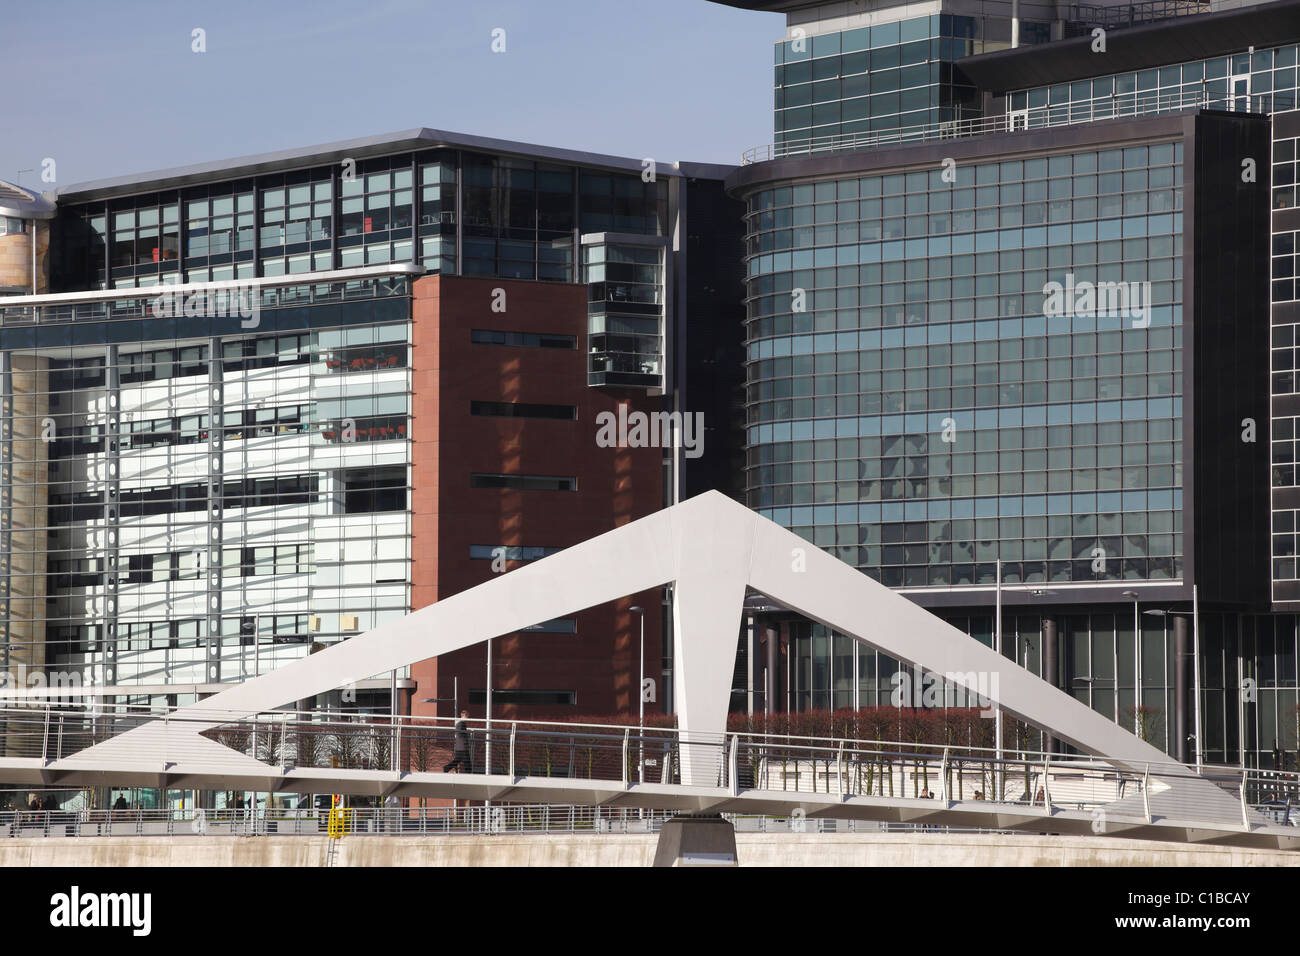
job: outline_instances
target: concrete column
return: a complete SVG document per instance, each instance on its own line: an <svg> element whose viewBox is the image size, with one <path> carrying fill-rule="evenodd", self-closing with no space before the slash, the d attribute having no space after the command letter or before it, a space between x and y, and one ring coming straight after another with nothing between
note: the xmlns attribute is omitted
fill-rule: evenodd
<svg viewBox="0 0 1300 956"><path fill-rule="evenodd" d="M1058 653L1058 637L1057 624L1054 618L1044 617L1042 621L1042 678L1055 687L1061 687Z"/></svg>
<svg viewBox="0 0 1300 956"><path fill-rule="evenodd" d="M1059 664L1057 623L1053 617L1043 616L1042 621L1042 678L1053 686L1060 688L1062 684ZM1059 752L1059 744L1054 737L1047 735L1044 740L1044 750L1050 753Z"/></svg>
<svg viewBox="0 0 1300 956"><path fill-rule="evenodd" d="M780 711L780 691L781 685L778 679L780 670L779 661L780 630L778 626L770 624L765 628L766 648L766 678L764 690L764 713L775 713Z"/></svg>
<svg viewBox="0 0 1300 956"><path fill-rule="evenodd" d="M760 649L761 635L765 632L759 615L747 615L745 632L747 673L746 692L746 709L751 716L760 710L760 696L763 690L762 678L763 670L763 657Z"/></svg>
<svg viewBox="0 0 1300 956"><path fill-rule="evenodd" d="M1191 669L1192 665L1188 617L1181 615L1172 615L1173 624L1174 710L1173 732L1174 756L1179 762L1186 762L1192 759L1191 743L1188 739L1191 729L1191 722L1189 718L1190 706Z"/></svg>

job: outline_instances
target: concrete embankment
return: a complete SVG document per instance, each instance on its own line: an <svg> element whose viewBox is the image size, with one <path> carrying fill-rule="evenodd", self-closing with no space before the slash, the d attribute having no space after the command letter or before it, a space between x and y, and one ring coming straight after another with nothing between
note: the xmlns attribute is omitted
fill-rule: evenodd
<svg viewBox="0 0 1300 956"><path fill-rule="evenodd" d="M327 862L329 840L324 837L143 837L0 840L0 867L278 866L648 866L653 861L657 837L649 835L505 834L477 836L346 837L339 842L332 864ZM740 834L736 835L740 864L747 866L1175 866L1300 866L1300 853L1082 837L856 833L834 834Z"/></svg>

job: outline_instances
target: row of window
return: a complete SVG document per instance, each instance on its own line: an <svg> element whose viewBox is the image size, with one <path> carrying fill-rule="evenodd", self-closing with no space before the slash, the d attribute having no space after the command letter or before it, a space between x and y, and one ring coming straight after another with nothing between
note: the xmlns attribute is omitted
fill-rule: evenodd
<svg viewBox="0 0 1300 956"><path fill-rule="evenodd" d="M848 524L813 524L813 519L836 508L794 508L782 516L797 527L813 526L813 542L819 546L846 545L919 545L955 542L979 542L977 557L982 561L991 553L987 550L998 540L1026 540L1048 541L1048 550L1059 551L1059 542L1074 540L1075 551L1064 557L1084 557L1086 543L1125 536L1152 537L1173 535L1175 547L1181 545L1181 515L1167 511L1145 512L1058 514L1041 516L938 520L880 521L881 505L869 507L877 521Z"/></svg>
<svg viewBox="0 0 1300 956"><path fill-rule="evenodd" d="M1181 235L1183 213L1160 215L932 237L920 236L877 243L850 244L771 253L748 257L747 274L750 279L771 273L794 272L795 288L809 288L798 282L800 272L894 262L918 258L942 261L945 257L1047 247L1049 261L1062 258L1066 267L1077 253L1079 263L1096 263L1096 242L1169 237L1171 242ZM1098 270L1114 290L1086 305L1082 316L1098 321L1127 315L1126 306L1162 306L1180 301L1173 293L1180 284L1181 270L1177 262L1152 261L1146 264L1128 263ZM973 281L981 296L991 298L1002 284L1012 293L1026 287L1035 290L1026 296L1021 314L1044 315L1047 302L1046 291L1033 275L977 275ZM997 302L980 302L982 313L999 314ZM1150 292L1139 283L1150 280ZM1000 314L1017 314L1004 307ZM923 284L916 289L924 296Z"/></svg>
<svg viewBox="0 0 1300 956"><path fill-rule="evenodd" d="M1135 281L1182 276L1178 262L1140 263L1133 259L1169 259L1171 255L1157 251L1175 243L1182 230L1182 214L1176 202L1154 201L1166 214L1094 218L1095 199L1083 201L1052 203L1045 223L1042 207L1014 207L971 214L936 214L890 220L788 229L751 236L747 243L748 275L751 279L780 271L880 265L909 261L926 263L913 269L920 277L971 276L986 278L999 269L970 268L971 256L1020 255L1029 260L1019 269L1000 270L1027 274L1014 277L1014 290L1043 287L1032 271L1055 265L1062 283L1069 268L1099 265L1105 281ZM1128 245L1152 249L1135 256L1121 254ZM1145 211L1146 196L1132 205ZM1034 221L1022 221L1022 210Z"/></svg>
<svg viewBox="0 0 1300 956"><path fill-rule="evenodd" d="M155 488L120 491L115 508L105 504L105 492L81 492L68 496L52 496L49 509L51 526L106 519L106 512L115 510L118 517L134 517L209 510L208 486L206 481ZM223 508L284 507L315 502L319 496L319 477L313 474L225 481L218 484L217 503ZM407 497L406 473L403 467L350 468L343 472L344 513L362 513L405 510Z"/></svg>
<svg viewBox="0 0 1300 956"><path fill-rule="evenodd" d="M842 555L848 548L853 557L852 565L862 567L880 567L906 565L930 567L991 561L1001 558L1012 561L1033 561L1064 560L1096 562L1092 575L1105 577L1110 564L1129 558L1166 558L1181 554L1181 536L1172 534L1157 535L1134 535L1101 538L997 540L970 541L949 536L941 541L911 545L836 545Z"/></svg>
<svg viewBox="0 0 1300 956"><path fill-rule="evenodd" d="M404 342L393 342L324 348L311 333L292 333L222 342L222 371L234 372L322 361L330 373L344 373L402 368L407 365L408 350ZM122 385L209 374L209 349L205 344L178 348L144 350L136 352L119 352L118 366L119 381ZM102 387L106 384L105 358L94 357L76 360L65 367L52 369L51 394Z"/></svg>
<svg viewBox="0 0 1300 956"><path fill-rule="evenodd" d="M1048 459L1040 456L1066 453L1073 448L1115 448L1145 443L1173 441L1181 434L1181 424L1175 419L1136 419L1098 424L1053 425L1049 427L987 428L953 431L954 442L943 442L942 434L916 433L886 435L881 437L826 437L815 440L787 435L777 442L755 445L747 450L749 465L795 462L857 461L866 458L955 457L975 451L978 472L1006 471L1017 462L1028 461L1035 468L1045 468ZM1069 468L1068 459L1059 458L1052 461L1052 468ZM993 458L1000 452L1012 456L1003 461Z"/></svg>
<svg viewBox="0 0 1300 956"><path fill-rule="evenodd" d="M1144 104L1158 96L1181 97L1185 102L1203 97L1234 108L1269 111L1295 108L1297 47L1292 45L1173 65L1015 92L1010 96L1011 110L1048 106L1076 106L1096 100L1132 98L1134 92Z"/></svg>
<svg viewBox="0 0 1300 956"><path fill-rule="evenodd" d="M519 332L494 330L472 329L471 334L471 341L476 344L504 345L518 347L565 349L573 349L577 347L576 336L563 334Z"/></svg>
<svg viewBox="0 0 1300 956"><path fill-rule="evenodd" d="M469 549L469 559L477 560L534 561L564 551L564 547L522 546L491 545L471 545Z"/></svg>
<svg viewBox="0 0 1300 956"><path fill-rule="evenodd" d="M1070 473L1028 471L998 475L948 475L882 479L833 478L820 482L790 483L795 479L787 478L783 483L756 485L751 477L748 491L751 508L794 506L870 503L945 501L949 499L984 501L1008 514L1031 513L1048 508L1047 498L1079 498L1083 509L1095 510L1094 500L1122 493L1132 496L1134 509L1146 508L1149 495L1168 495L1182 486L1181 464L1148 467L1134 466L1103 468L1082 468ZM1130 491L1135 488L1152 490Z"/></svg>
<svg viewBox="0 0 1300 956"><path fill-rule="evenodd" d="M1171 347L1170 329L1152 329L1145 343L1148 351L1119 350L1114 347L1122 341L1120 333L1089 334L943 345L920 345L907 348L884 348L877 351L820 352L760 360L749 364L746 376L760 398L879 390L883 386L891 390L907 384L913 387L988 384L1016 381L1053 381L1177 371L1181 353ZM761 389L771 386L773 395L763 395Z"/></svg>
<svg viewBox="0 0 1300 956"><path fill-rule="evenodd" d="M223 412L222 439L229 442L261 437L319 432L327 442L343 443L406 439L408 431L408 417L403 415L362 416L320 421L316 419L316 407L311 405L292 405L273 408L254 408ZM123 422L120 433L120 447L122 451L144 448L206 443L209 437L209 415L194 415ZM63 429L54 445L54 459L103 452L106 432L101 425L84 425Z"/></svg>
<svg viewBox="0 0 1300 956"><path fill-rule="evenodd" d="M1182 206L1182 190L1173 186L1173 169L1166 167L1146 175L1146 171L1077 177L1057 183L1038 182L999 188L992 186L933 196L928 204L925 195L866 200L846 200L824 205L785 207L753 215L747 224L751 253L762 237L755 234L770 231L804 240L794 245L821 245L904 237L908 216L918 226L929 223L925 234L957 233L1017 226L1175 211ZM1141 184L1121 182L1121 178L1144 180ZM990 193L986 201L980 201L984 192ZM1107 187L1099 194L1098 185Z"/></svg>
<svg viewBox="0 0 1300 956"><path fill-rule="evenodd" d="M982 410L1016 412L1024 405L1031 409L1044 409L1059 422L1115 421L1122 413L1121 402L1166 402L1181 394L1181 375L1157 374L1057 382L1030 381L968 386L926 388L908 383L905 391L881 390L858 394L856 386L848 393L765 400L756 397L757 387L751 387L746 412L746 423L752 426L767 423L861 416L868 420L877 416L938 410L953 414ZM795 379L796 392L806 391L797 386L809 384L807 379ZM886 382L896 376L886 373Z"/></svg>
<svg viewBox="0 0 1300 956"><path fill-rule="evenodd" d="M81 625L50 628L47 643L59 654L95 654L103 641L112 640L119 654L160 649L196 649L202 647L203 620L191 619L166 621L127 621L109 625ZM232 641L247 646L255 643L292 644L310 642L310 614L262 614L255 617L230 618L222 619L222 643ZM111 627L115 630L110 636L107 629Z"/></svg>
<svg viewBox="0 0 1300 956"><path fill-rule="evenodd" d="M751 214L786 206L801 206L892 196L915 202L911 197L933 194L931 201L942 202L941 196L972 186L997 188L1022 183L1027 191L1033 181L1069 182L1072 176L1097 176L1110 173L1138 172L1151 167L1173 167L1174 178L1172 185L1181 185L1182 142L1173 142L986 163L958 164L948 175L955 178L953 182L945 181L946 168L939 164L930 169L771 187L749 194L746 211ZM986 193L978 205L996 205L1001 193Z"/></svg>
<svg viewBox="0 0 1300 956"><path fill-rule="evenodd" d="M1127 273L1113 274L1113 264L1123 263L1146 276L1149 265L1175 258L1175 236L1134 237L1086 243L953 253L951 249L930 255L931 242L907 242L913 256L891 255L886 261L822 266L818 268L749 276L750 315L792 311L801 304L805 313L835 307L843 288L906 285L889 293L866 292L866 296L883 295L886 302L913 301L927 297L926 279L950 279L968 282L991 278L997 285L984 284L984 294L995 294L1003 281L1020 277L1018 288L1043 288L1049 280L1061 283L1099 280L1118 281ZM776 294L786 301L774 301L766 308L754 308L753 300ZM975 286L958 286L969 295L973 294ZM1182 276L1175 262L1172 275ZM797 290L802 290L802 302L797 302Z"/></svg>
<svg viewBox="0 0 1300 956"><path fill-rule="evenodd" d="M1125 558L1109 561L1102 572L1095 571L1092 560L1072 561L1020 561L1004 560L1001 565L1002 583L1076 583L1157 580L1180 580L1182 576L1182 557L1176 555L1171 557L1147 558ZM997 582L997 568L994 563L923 566L901 566L875 567L860 565L849 559L851 555L837 554L841 559L858 567L861 572L887 587L898 588L984 585L991 586Z"/></svg>
<svg viewBox="0 0 1300 956"><path fill-rule="evenodd" d="M1272 238L1271 281L1271 298L1274 303L1290 302L1300 299L1300 231L1275 232ZM1274 209L1294 208L1300 203L1300 138L1275 139L1273 146L1273 159ZM1296 377L1292 376L1275 377L1274 394L1290 393L1300 390ZM1281 328L1289 340L1291 325L1274 329L1274 346L1281 344L1278 340ZM1279 368L1275 354L1275 369ZM1293 364L1290 370L1295 371L1297 366Z"/></svg>
<svg viewBox="0 0 1300 956"><path fill-rule="evenodd" d="M463 231L463 273L571 282L573 271L572 252L553 241L572 237L574 231L663 234L667 227L667 182L645 181L636 173L614 173L477 154L433 151L360 160L349 169L332 165L245 180L127 198L72 208L84 227L70 230L67 258L76 286L105 281L105 261L114 286L128 286L183 272L187 281L276 275L394 261L419 261L430 271L456 272L456 232ZM462 165L462 223L456 223L457 157Z"/></svg>
<svg viewBox="0 0 1300 956"><path fill-rule="evenodd" d="M1297 183L1300 183L1300 157L1298 150L1300 139L1294 138L1275 139L1273 143L1273 164L1272 169L1273 209L1295 208L1297 201Z"/></svg>
<svg viewBox="0 0 1300 956"><path fill-rule="evenodd" d="M223 549L221 563L224 578L313 573L315 568L313 544L290 544L282 545ZM206 552L200 548L161 553L127 555L125 565L117 571L116 578L119 582L133 584L201 580L205 575ZM108 571L103 558L89 557L50 562L48 571L54 588L87 587L101 586Z"/></svg>
<svg viewBox="0 0 1300 956"><path fill-rule="evenodd" d="M470 488L483 488L542 491L577 491L577 481L576 477L506 474L471 473L470 480Z"/></svg>
<svg viewBox="0 0 1300 956"><path fill-rule="evenodd" d="M490 417L531 418L563 420L575 420L577 416L576 406L570 405L537 403L483 401L470 400L470 415Z"/></svg>
<svg viewBox="0 0 1300 956"><path fill-rule="evenodd" d="M1023 329L1026 335L1039 336L1048 331L1052 338L1069 333L1090 334L1122 329L1125 334L1136 335L1144 332L1129 318L1099 318L1089 315L1046 317L1041 313L1025 312L1025 297L1009 295L935 302L915 302L859 309L821 310L815 313L778 314L749 320L747 352L751 360L828 351L835 347L821 345L822 340L845 338L850 349L855 347L854 341L879 341L882 336L901 335L910 343L945 343L989 339L987 327ZM1181 306L1176 303L1148 309L1151 329L1181 326ZM816 331L818 335L791 335Z"/></svg>
<svg viewBox="0 0 1300 956"><path fill-rule="evenodd" d="M879 441L875 443L876 455L870 455L869 440L862 440L864 456L841 459L816 459L751 466L750 479L752 485L788 482L837 481L911 477L915 478L978 475L991 479L1021 472L1057 472L1068 485L1070 469L1116 468L1135 465L1176 463L1181 453L1180 442L1142 442L1043 449L974 452L970 451L946 452L941 441L931 440L932 453L927 455L924 446L918 454L905 457L896 454L879 457ZM759 446L751 451L770 448L789 451L787 446Z"/></svg>
<svg viewBox="0 0 1300 956"><path fill-rule="evenodd" d="M1030 516L1161 511L1174 513L1176 522L1181 520L1177 515L1182 506L1182 491L1178 486L1148 491L1126 481L1122 488L1137 490L1019 495L986 495L978 498L945 496L941 498L861 502L855 495L856 483L844 483L840 502L783 502L775 508L769 502L751 503L751 507L766 509L764 514L786 527L808 524L872 524L884 521L913 521ZM1152 527L1153 531L1169 530ZM781 489L762 489L767 492Z"/></svg>

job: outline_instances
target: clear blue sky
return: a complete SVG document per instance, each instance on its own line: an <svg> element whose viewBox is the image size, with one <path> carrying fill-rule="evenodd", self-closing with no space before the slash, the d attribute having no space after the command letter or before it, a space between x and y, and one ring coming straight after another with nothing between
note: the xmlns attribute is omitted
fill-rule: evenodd
<svg viewBox="0 0 1300 956"><path fill-rule="evenodd" d="M14 181L21 168L23 185L37 186L44 157L56 160L57 185L423 127L642 158L737 163L744 148L771 140L772 43L785 31L783 15L745 11L698 0L115 0L47 0L4 6L0 44L5 79L0 89L0 179ZM191 52L193 29L205 29L207 53ZM505 29L506 53L492 53L492 30Z"/></svg>

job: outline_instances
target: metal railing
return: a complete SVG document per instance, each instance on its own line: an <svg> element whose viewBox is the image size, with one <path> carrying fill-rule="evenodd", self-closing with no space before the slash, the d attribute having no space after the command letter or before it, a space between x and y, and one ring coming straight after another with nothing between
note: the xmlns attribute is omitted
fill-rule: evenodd
<svg viewBox="0 0 1300 956"><path fill-rule="evenodd" d="M343 810L342 836L472 836L502 834L569 835L658 834L674 812L591 806L532 804L504 804L466 807L358 807ZM115 837L235 836L318 836L328 834L328 809L289 809L260 807L255 809L152 809L51 811L0 810L0 839ZM1002 833L1010 836L1016 831L840 819L794 815L722 814L741 833Z"/></svg>
<svg viewBox="0 0 1300 956"><path fill-rule="evenodd" d="M264 309L285 308L410 295L412 274L394 272L389 275L363 275L351 278L336 278L327 273L314 280L308 274L272 279L256 279L239 282L162 285L125 290L110 290L79 302L70 294L66 300L45 304L6 305L0 298L0 326L147 318L156 315L154 302L162 295L171 294L182 301L190 295L203 296L206 303L199 318L205 318L213 314L238 316L240 307Z"/></svg>
<svg viewBox="0 0 1300 956"><path fill-rule="evenodd" d="M1213 12L1211 4L1202 0L1142 0L1142 2L1112 6L1103 6L1088 4L1071 4L1065 9L1066 36L1074 36L1089 32L1091 28L1099 26L1110 30L1157 22L1174 18Z"/></svg>
<svg viewBox="0 0 1300 956"><path fill-rule="evenodd" d="M560 778L622 787L692 785L740 793L797 794L901 800L936 800L935 808L984 803L1035 809L1049 815L1058 810L1087 811L1120 804L1126 814L1153 821L1152 803L1167 786L1152 781L1196 777L1194 769L1174 761L1135 764L1010 748L1003 751L955 740L949 744L755 734L689 735L676 729L534 721L511 721L283 711L247 716L191 707L181 710L126 708L112 715L55 707L0 707L0 756L36 758L46 767L152 721L170 729L189 723L205 737L274 769L327 768L388 774L457 772L509 778ZM1178 816L1251 830L1253 809L1275 824L1291 825L1300 819L1300 773L1272 770L1208 768L1202 778L1217 784L1180 797ZM138 746L118 748L114 759L128 763L185 764L186 772L202 772L203 758L183 751L184 734L140 736Z"/></svg>
<svg viewBox="0 0 1300 956"><path fill-rule="evenodd" d="M1295 108L1295 95L1290 93L1264 94L1234 96L1229 92L1212 92L1207 89L1194 93L1135 92L1019 110L996 116L936 122L884 130L812 137L754 147L744 152L741 162L745 165L788 157L980 136L989 134L1032 130L1114 119L1198 109L1213 109L1234 112L1263 113Z"/></svg>

